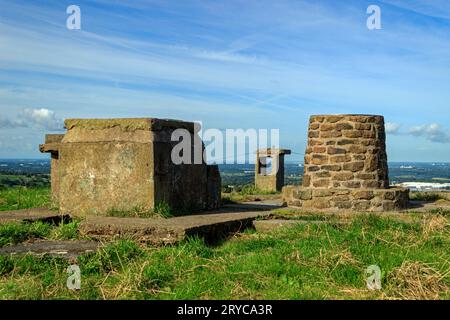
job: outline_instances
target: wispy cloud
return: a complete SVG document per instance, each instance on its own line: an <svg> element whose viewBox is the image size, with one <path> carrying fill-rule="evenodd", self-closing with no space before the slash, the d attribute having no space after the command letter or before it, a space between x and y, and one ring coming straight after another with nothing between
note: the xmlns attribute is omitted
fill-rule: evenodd
<svg viewBox="0 0 450 320"><path fill-rule="evenodd" d="M366 1L346 1L233 0L225 1L99 1L76 1L82 12L82 30L70 31L65 28L65 3L56 0L40 3L18 0L13 2L0 0L0 109L3 116L0 120L2 130L11 130L24 125L20 120L34 123L33 128L51 128L58 121L40 119L36 114L19 114L26 106L45 106L59 116L76 117L150 116L202 120L210 126L225 127L238 126L283 128L281 140L287 146L302 143L306 133L307 117L312 113L381 113L407 127L420 123L450 122L448 108L450 75L447 71L450 67L450 26L442 17L450 15L448 4L442 0L437 2L413 0L381 1L383 30L369 32L366 27ZM398 136L394 140L407 138L394 123L387 131Z"/></svg>
<svg viewBox="0 0 450 320"><path fill-rule="evenodd" d="M398 134L401 127L401 124L388 122L385 125L385 129L386 133L391 134Z"/></svg>
<svg viewBox="0 0 450 320"><path fill-rule="evenodd" d="M63 120L57 117L54 111L44 108L38 109L26 109L21 112L19 116L23 119L20 120L24 122L29 126L38 126L51 131L58 131L63 130L64 127Z"/></svg>
<svg viewBox="0 0 450 320"><path fill-rule="evenodd" d="M0 114L0 129L10 129L15 128L26 127L25 123L19 120L15 119L10 119L5 116Z"/></svg>
<svg viewBox="0 0 450 320"><path fill-rule="evenodd" d="M408 133L414 136L424 137L428 140L433 142L444 143L450 143L450 132L438 124L434 123L432 124L428 124L417 126L411 128Z"/></svg>

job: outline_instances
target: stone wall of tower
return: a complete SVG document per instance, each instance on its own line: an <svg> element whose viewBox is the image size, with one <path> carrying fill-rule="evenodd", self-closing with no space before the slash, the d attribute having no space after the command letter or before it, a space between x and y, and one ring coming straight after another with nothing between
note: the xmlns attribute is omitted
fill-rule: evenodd
<svg viewBox="0 0 450 320"><path fill-rule="evenodd" d="M385 188L389 187L387 159L385 137L384 118L380 116L352 115L330 115L326 116L312 116L310 119L308 135L308 144L305 155L305 168L303 183L303 187L332 188L348 188L353 189L364 188Z"/></svg>

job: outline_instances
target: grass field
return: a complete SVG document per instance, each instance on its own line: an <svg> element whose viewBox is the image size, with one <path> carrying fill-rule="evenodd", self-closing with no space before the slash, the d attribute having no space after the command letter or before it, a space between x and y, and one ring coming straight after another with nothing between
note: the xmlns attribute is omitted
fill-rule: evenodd
<svg viewBox="0 0 450 320"><path fill-rule="evenodd" d="M109 244L98 252L79 257L76 262L81 268L81 291L69 291L66 286L68 264L74 263L55 258L26 256L18 257L0 257L0 299L247 299L450 299L450 256L449 211L438 210L430 213L426 223L409 223L364 213L347 224L303 224L264 233L249 230L213 247L206 245L202 240L194 238L174 246L158 247L145 247L124 238ZM27 224L8 224L0 227L0 246L35 238L50 239L70 239L79 238L76 222L61 226L52 226L41 223ZM373 291L367 290L365 269L371 265L378 265L382 272L382 290ZM21 202L29 192L31 198L36 198L33 191L28 190L22 195Z"/></svg>
<svg viewBox="0 0 450 320"><path fill-rule="evenodd" d="M38 207L45 207L50 205L50 188L38 188L16 187L9 188L0 189L0 211L9 210L14 210L31 208Z"/></svg>

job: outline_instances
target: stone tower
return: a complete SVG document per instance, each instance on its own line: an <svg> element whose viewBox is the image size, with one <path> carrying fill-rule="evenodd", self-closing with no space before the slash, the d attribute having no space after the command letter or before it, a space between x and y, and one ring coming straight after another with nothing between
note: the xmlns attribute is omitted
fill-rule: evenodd
<svg viewBox="0 0 450 320"><path fill-rule="evenodd" d="M308 136L308 144L306 149L303 182L302 187L289 186L284 189L284 199L289 205L322 209L351 209L356 210L379 211L402 209L407 206L410 191L399 188L389 188L389 183L385 137L384 117L374 115L319 115L310 117Z"/></svg>
<svg viewBox="0 0 450 320"><path fill-rule="evenodd" d="M290 154L292 152L287 149L282 149L269 148L257 150L256 156L255 169L255 185L256 189L264 191L272 192L281 191L284 184L284 155Z"/></svg>

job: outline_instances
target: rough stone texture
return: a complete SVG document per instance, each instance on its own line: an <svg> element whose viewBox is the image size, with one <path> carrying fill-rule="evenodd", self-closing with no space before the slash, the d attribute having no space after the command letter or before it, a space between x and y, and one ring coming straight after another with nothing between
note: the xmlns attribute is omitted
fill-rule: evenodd
<svg viewBox="0 0 450 320"><path fill-rule="evenodd" d="M41 152L46 153L51 153L51 173L50 180L51 178L52 203L55 207L59 207L59 197L58 199L59 191L58 193L59 187L59 179L58 175L59 169L59 150L60 144L65 135L62 134L47 134L45 137L45 144L39 146Z"/></svg>
<svg viewBox="0 0 450 320"><path fill-rule="evenodd" d="M89 216L80 225L80 232L85 235L98 240L110 240L115 237L124 236L134 239L140 242L159 244L170 244L178 242L184 239L188 236L197 236L202 237L209 242L214 242L219 240L230 233L235 233L252 226L252 221L257 218L270 215L270 211L257 211L255 212L239 212L195 215L185 216L166 219L150 219L107 217L101 217Z"/></svg>
<svg viewBox="0 0 450 320"><path fill-rule="evenodd" d="M306 149L303 182L303 187L290 187L285 189L283 195L286 202L291 205L321 209L330 208L375 211L401 209L407 207L408 197L408 189L388 189L389 185L384 122L384 117L373 115L320 115L310 117L308 136L308 144Z"/></svg>
<svg viewBox="0 0 450 320"><path fill-rule="evenodd" d="M331 116L314 116L310 117L308 146L305 155L305 168L303 187L358 188L389 188L387 158L385 140L384 118L380 116L358 115L333 115Z"/></svg>
<svg viewBox="0 0 450 320"><path fill-rule="evenodd" d="M8 211L0 211L0 224L4 223L17 222L33 222L40 221L50 223L58 224L62 222L70 222L71 219L69 215L60 214L56 211L50 210L46 208L33 208L31 209L27 209Z"/></svg>
<svg viewBox="0 0 450 320"><path fill-rule="evenodd" d="M255 187L259 190L271 192L281 191L284 185L284 155L292 153L291 151L286 149L281 149L270 148L264 149L257 150L255 166ZM272 161L271 172L267 172L266 169L267 162L266 161L269 157Z"/></svg>
<svg viewBox="0 0 450 320"><path fill-rule="evenodd" d="M307 209L328 209L343 210L366 211L388 211L399 210L407 208L409 199L409 190L401 188L379 189L361 189L339 188L306 188L295 186L287 186L283 188L283 199L287 199L289 206L301 207Z"/></svg>
<svg viewBox="0 0 450 320"><path fill-rule="evenodd" d="M167 203L173 211L200 210L216 207L221 201L217 201L217 194L209 198L208 189L221 188L212 184L220 182L216 175L211 174L212 180L207 184L207 166L201 158L198 164L194 163L195 154L203 154L204 147L197 133L200 128L193 123L174 120L143 118L141 119L69 119L65 121L67 132L58 147L59 161L55 170L58 184L54 188L55 197L59 198L60 212L80 216L92 214L104 215L111 210L131 211L135 209L150 210L162 202ZM174 164L171 159L172 148L180 141L171 141L172 132L177 129L185 129L189 132L191 141L198 139L201 150L195 153L195 146L193 142L191 153L192 164ZM50 146L46 143L40 150L49 150ZM210 198L213 203L207 203Z"/></svg>

